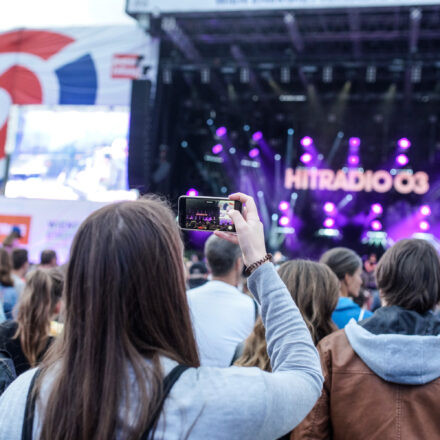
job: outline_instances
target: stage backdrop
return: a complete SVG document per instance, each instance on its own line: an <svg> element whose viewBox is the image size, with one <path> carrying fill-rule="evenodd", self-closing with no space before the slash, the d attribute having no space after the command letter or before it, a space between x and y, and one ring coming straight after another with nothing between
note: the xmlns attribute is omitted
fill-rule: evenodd
<svg viewBox="0 0 440 440"><path fill-rule="evenodd" d="M158 55L158 41L150 37L142 30L136 26L116 26L114 27L95 27L35 30L24 29L0 33L0 160L4 159L8 116L11 104L25 105L30 104L65 105L130 105L131 78L150 79L154 82L157 75ZM8 140L8 144L14 145L15 140Z"/></svg>
<svg viewBox="0 0 440 440"><path fill-rule="evenodd" d="M361 7L379 7L402 6L431 5L438 4L438 0L206 0L202 1L198 0L127 0L127 12L131 14L154 13L180 13L226 11L250 11L284 9L295 9Z"/></svg>
<svg viewBox="0 0 440 440"><path fill-rule="evenodd" d="M41 251L45 249L53 249L57 251L59 264L67 262L72 240L81 222L92 212L106 204L84 201L63 201L28 199L13 199L0 197L0 244L11 231L12 227L16 226L20 229L22 237L20 244L29 251L29 257L32 262L38 263Z"/></svg>

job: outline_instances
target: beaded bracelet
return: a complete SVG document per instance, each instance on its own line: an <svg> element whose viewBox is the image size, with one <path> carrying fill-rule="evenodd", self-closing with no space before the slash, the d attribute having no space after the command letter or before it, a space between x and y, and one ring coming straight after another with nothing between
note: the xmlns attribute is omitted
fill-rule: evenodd
<svg viewBox="0 0 440 440"><path fill-rule="evenodd" d="M273 254L268 253L264 258L252 264L246 268L245 273L246 276L250 276L253 271L257 268L263 264L268 261L272 261L273 256L271 255Z"/></svg>

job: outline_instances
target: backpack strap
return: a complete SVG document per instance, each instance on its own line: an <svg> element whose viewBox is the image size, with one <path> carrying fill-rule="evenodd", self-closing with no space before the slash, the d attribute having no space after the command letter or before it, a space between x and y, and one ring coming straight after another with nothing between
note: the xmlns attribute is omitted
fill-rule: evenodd
<svg viewBox="0 0 440 440"><path fill-rule="evenodd" d="M35 410L36 400L36 396L34 392L35 384L36 381L41 372L41 369L38 369L34 375L31 381L27 396L25 411L22 428L22 440L32 440L33 434L33 426Z"/></svg>
<svg viewBox="0 0 440 440"><path fill-rule="evenodd" d="M164 378L162 386L162 396L158 406L147 428L141 436L141 440L148 440L150 434L153 429L157 423L162 411L165 401L173 386L177 381L182 374L191 367L179 364Z"/></svg>
<svg viewBox="0 0 440 440"><path fill-rule="evenodd" d="M177 365L164 379L162 385L162 395L161 400L147 428L141 437L142 440L147 440L151 431L156 424L160 416L165 401L173 386L179 378L189 367L184 365ZM22 440L32 440L34 416L35 414L36 396L33 392L36 380L41 372L38 368L32 379L28 392L22 430Z"/></svg>

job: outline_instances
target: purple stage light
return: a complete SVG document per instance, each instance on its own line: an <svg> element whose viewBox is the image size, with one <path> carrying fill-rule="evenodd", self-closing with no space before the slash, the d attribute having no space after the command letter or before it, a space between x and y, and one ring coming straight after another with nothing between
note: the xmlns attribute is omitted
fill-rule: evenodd
<svg viewBox="0 0 440 440"><path fill-rule="evenodd" d="M335 204L331 202L327 202L324 204L324 208L323 208L326 213L333 213L335 210Z"/></svg>
<svg viewBox="0 0 440 440"><path fill-rule="evenodd" d="M300 158L301 162L304 162L302 163L307 164L311 162L313 158L311 154L309 153L304 153Z"/></svg>
<svg viewBox="0 0 440 440"><path fill-rule="evenodd" d="M332 218L326 218L323 223L323 225L327 228L333 228L335 224L335 220Z"/></svg>
<svg viewBox="0 0 440 440"><path fill-rule="evenodd" d="M374 214L379 215L383 213L383 208L381 204L377 203L376 203L371 206L371 210Z"/></svg>
<svg viewBox="0 0 440 440"><path fill-rule="evenodd" d="M259 156L260 152L258 148L254 148L249 151L249 157L253 159Z"/></svg>
<svg viewBox="0 0 440 440"><path fill-rule="evenodd" d="M226 135L227 131L226 127L222 127L224 126L220 127L216 130L216 136L218 137L222 137Z"/></svg>
<svg viewBox="0 0 440 440"><path fill-rule="evenodd" d="M408 157L404 154L400 154L396 157L396 161L399 165L403 166L407 165L409 161Z"/></svg>
<svg viewBox="0 0 440 440"><path fill-rule="evenodd" d="M429 205L422 205L420 209L420 213L424 216L428 216L431 215L431 209Z"/></svg>
<svg viewBox="0 0 440 440"><path fill-rule="evenodd" d="M290 221L289 217L285 216L282 216L279 220L279 225L283 226L284 227L289 225Z"/></svg>
<svg viewBox="0 0 440 440"><path fill-rule="evenodd" d="M380 221L379 220L375 220L371 222L371 227L374 231L378 231L382 230L382 225Z"/></svg>
<svg viewBox="0 0 440 440"><path fill-rule="evenodd" d="M359 163L359 156L355 155L350 155L348 158L348 163L351 165L358 165Z"/></svg>
<svg viewBox="0 0 440 440"><path fill-rule="evenodd" d="M397 143L398 143L399 148L403 149L407 149L411 147L411 142L406 138L403 138L399 139Z"/></svg>
<svg viewBox="0 0 440 440"><path fill-rule="evenodd" d="M356 148L360 146L361 142L360 138L356 137L352 137L350 138L349 139L349 146L353 148Z"/></svg>
<svg viewBox="0 0 440 440"><path fill-rule="evenodd" d="M198 196L199 192L196 189L192 188L188 190L186 194L187 196L194 197Z"/></svg>
<svg viewBox="0 0 440 440"><path fill-rule="evenodd" d="M260 131L256 131L258 132L253 133L252 137L253 141L257 142L261 140L263 137L263 133Z"/></svg>
<svg viewBox="0 0 440 440"><path fill-rule="evenodd" d="M422 231L426 231L430 229L430 224L426 221L424 220L419 223L419 227Z"/></svg>
<svg viewBox="0 0 440 440"><path fill-rule="evenodd" d="M212 150L213 154L218 154L222 152L223 151L223 147L222 144L216 144L216 145L212 147Z"/></svg>
<svg viewBox="0 0 440 440"><path fill-rule="evenodd" d="M302 138L300 142L303 147L305 148L309 147L313 144L313 140L310 136L306 136Z"/></svg>
<svg viewBox="0 0 440 440"><path fill-rule="evenodd" d="M279 210L284 212L288 210L290 205L289 202L285 201L281 201L278 206Z"/></svg>

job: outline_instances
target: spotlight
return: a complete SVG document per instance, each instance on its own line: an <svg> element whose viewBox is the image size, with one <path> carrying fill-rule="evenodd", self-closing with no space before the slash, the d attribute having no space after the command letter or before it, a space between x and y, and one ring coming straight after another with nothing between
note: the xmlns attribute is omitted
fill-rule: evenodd
<svg viewBox="0 0 440 440"><path fill-rule="evenodd" d="M420 209L420 213L424 216L428 216L431 215L431 209L429 205L422 205Z"/></svg>
<svg viewBox="0 0 440 440"><path fill-rule="evenodd" d="M419 223L419 227L422 231L426 231L430 229L430 224L425 220L424 220Z"/></svg>
<svg viewBox="0 0 440 440"><path fill-rule="evenodd" d="M302 138L300 142L303 147L305 148L309 147L313 144L313 140L310 136L306 136Z"/></svg>
<svg viewBox="0 0 440 440"><path fill-rule="evenodd" d="M371 206L371 210L374 214L379 215L383 213L383 208L381 204L377 203L376 203Z"/></svg>
<svg viewBox="0 0 440 440"><path fill-rule="evenodd" d="M278 209L283 212L288 210L290 205L289 206L289 202L285 201L281 201L278 206Z"/></svg>
<svg viewBox="0 0 440 440"><path fill-rule="evenodd" d="M214 123L213 119L209 118L206 122L208 126L212 126Z"/></svg>
<svg viewBox="0 0 440 440"><path fill-rule="evenodd" d="M396 157L396 161L399 165L403 166L407 165L409 161L408 157L404 154L400 154Z"/></svg>
<svg viewBox="0 0 440 440"><path fill-rule="evenodd" d="M331 202L326 202L323 208L326 213L330 214L334 212L335 210L335 204Z"/></svg>
<svg viewBox="0 0 440 440"><path fill-rule="evenodd" d="M293 128L289 128L287 131L288 135L291 136L294 134L294 130Z"/></svg>
<svg viewBox="0 0 440 440"><path fill-rule="evenodd" d="M374 231L378 231L382 230L382 225L380 221L379 220L375 220L371 222L371 227Z"/></svg>
<svg viewBox="0 0 440 440"><path fill-rule="evenodd" d="M222 144L216 144L216 145L212 147L212 153L214 154L218 154L222 152L223 151L223 147Z"/></svg>
<svg viewBox="0 0 440 440"><path fill-rule="evenodd" d="M348 163L351 165L358 165L359 163L359 156L355 155L350 155L348 158Z"/></svg>
<svg viewBox="0 0 440 440"><path fill-rule="evenodd" d="M274 157L275 162L276 161L280 161L281 159L281 155L280 154L276 154Z"/></svg>
<svg viewBox="0 0 440 440"><path fill-rule="evenodd" d="M236 148L234 147L230 147L229 149L229 153L231 154L235 154L236 152Z"/></svg>
<svg viewBox="0 0 440 440"><path fill-rule="evenodd" d="M242 67L240 70L240 83L244 84L249 83L250 79L250 72L248 67Z"/></svg>
<svg viewBox="0 0 440 440"><path fill-rule="evenodd" d="M289 217L285 216L282 216L279 220L279 225L284 226L288 226L290 222L290 221Z"/></svg>
<svg viewBox="0 0 440 440"><path fill-rule="evenodd" d="M333 79L333 70L332 66L326 66L323 68L322 75L322 81L325 83L331 83Z"/></svg>
<svg viewBox="0 0 440 440"><path fill-rule="evenodd" d="M290 83L291 79L291 74L290 67L284 66L285 67L281 67L280 75L281 79L281 83L285 84Z"/></svg>
<svg viewBox="0 0 440 440"><path fill-rule="evenodd" d="M406 150L407 149L411 147L411 142L406 138L400 138L397 143L399 148Z"/></svg>
<svg viewBox="0 0 440 440"><path fill-rule="evenodd" d="M188 190L186 194L187 196L194 197L198 196L199 192L196 189L192 188Z"/></svg>
<svg viewBox="0 0 440 440"><path fill-rule="evenodd" d="M309 153L304 153L300 158L301 162L304 162L302 163L307 164L311 162L313 158L311 154Z"/></svg>
<svg viewBox="0 0 440 440"><path fill-rule="evenodd" d="M376 81L377 71L376 66L368 66L366 70L366 82L369 83L375 83Z"/></svg>
<svg viewBox="0 0 440 440"><path fill-rule="evenodd" d="M247 132L248 131L250 130L250 126L246 124L246 125L243 126L243 130Z"/></svg>
<svg viewBox="0 0 440 440"><path fill-rule="evenodd" d="M335 220L332 218L326 218L323 223L323 224L325 227L326 228L333 228L335 225Z"/></svg>
<svg viewBox="0 0 440 440"><path fill-rule="evenodd" d="M219 127L216 131L216 136L220 138L226 135L227 131L226 127Z"/></svg>
<svg viewBox="0 0 440 440"><path fill-rule="evenodd" d="M249 151L249 157L251 158L255 158L259 156L260 152L258 148L254 148Z"/></svg>
<svg viewBox="0 0 440 440"><path fill-rule="evenodd" d="M227 191L227 187L223 186L222 188L221 186L221 192L224 194L226 194L228 190Z"/></svg>
<svg viewBox="0 0 440 440"><path fill-rule="evenodd" d="M358 148L360 146L361 142L360 138L358 137L350 137L349 140L349 146L353 148Z"/></svg>
<svg viewBox="0 0 440 440"><path fill-rule="evenodd" d="M188 142L186 141L182 141L181 143L181 147L183 148L187 148L188 146Z"/></svg>
<svg viewBox="0 0 440 440"><path fill-rule="evenodd" d="M257 195L259 198L264 197L264 192L260 190L260 191L257 192Z"/></svg>
<svg viewBox="0 0 440 440"><path fill-rule="evenodd" d="M257 142L261 140L263 137L263 133L260 131L256 131L258 132L253 133L252 137L253 141Z"/></svg>
<svg viewBox="0 0 440 440"><path fill-rule="evenodd" d="M205 67L201 69L201 83L204 84L209 84L210 82L210 69L206 67Z"/></svg>
<svg viewBox="0 0 440 440"><path fill-rule="evenodd" d="M279 216L277 215L279 214L273 213L271 219L272 217L272 221L277 221Z"/></svg>

